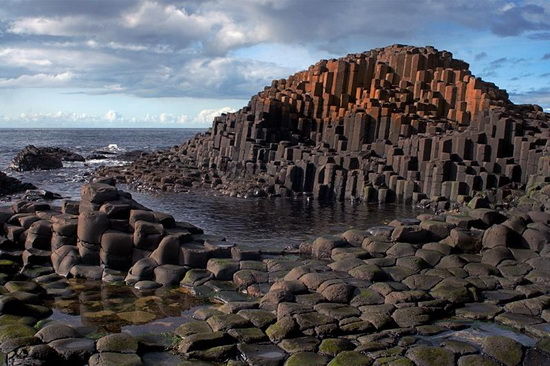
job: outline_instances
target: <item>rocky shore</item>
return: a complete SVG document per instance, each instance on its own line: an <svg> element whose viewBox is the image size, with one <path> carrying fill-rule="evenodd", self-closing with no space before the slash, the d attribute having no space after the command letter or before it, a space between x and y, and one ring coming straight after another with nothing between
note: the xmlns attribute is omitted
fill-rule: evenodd
<svg viewBox="0 0 550 366"><path fill-rule="evenodd" d="M550 361L550 213L550 184L534 184L506 208L493 206L485 197L475 197L456 210L397 219L386 225L349 230L337 236L320 237L295 249L275 251L245 250L221 237L209 235L194 225L177 221L168 214L152 211L132 200L131 195L116 188L112 180L101 180L82 186L80 201L63 201L60 208L44 202L21 201L0 210L0 222L4 225L0 239L0 349L7 365L294 365L414 365L418 366L547 365ZM179 327L166 339L133 336L125 332L96 335L87 328L49 320L51 299L68 299L75 296L71 278L99 281L115 286L130 286L143 293L175 288L212 303L195 309L193 319ZM500 324L510 328L499 332L480 332L475 324ZM147 311L124 313L125 318L149 321Z"/></svg>
<svg viewBox="0 0 550 366"><path fill-rule="evenodd" d="M515 190L547 180L550 175L550 115L535 105L514 105L505 90L472 75L467 63L453 58L451 53L428 47L394 45L332 60L323 60L285 79L277 80L253 97L242 110L215 117L211 129L178 146L145 156L124 167L100 169L96 174L130 184L137 189L180 192L200 187L240 197L293 196L305 195L324 200L359 200L382 203L387 202L422 203L447 201L456 202L483 192L492 203L502 202Z"/></svg>

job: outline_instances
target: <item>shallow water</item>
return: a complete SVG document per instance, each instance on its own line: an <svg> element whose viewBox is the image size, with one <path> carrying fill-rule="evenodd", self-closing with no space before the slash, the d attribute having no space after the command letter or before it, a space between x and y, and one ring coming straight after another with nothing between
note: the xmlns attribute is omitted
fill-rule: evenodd
<svg viewBox="0 0 550 366"><path fill-rule="evenodd" d="M293 200L284 198L262 199L246 199L222 196L204 195L193 193L164 193L160 194L132 192L134 199L152 209L173 214L177 220L190 222L210 233L225 236L228 240L247 247L262 249L281 249L323 235L340 233L351 228L363 229L390 221L396 218L414 217L427 211L415 208L410 205L397 205L393 204L381 205L376 204L309 201L302 199Z"/></svg>
<svg viewBox="0 0 550 366"><path fill-rule="evenodd" d="M194 310L198 307L204 305L206 301L193 296L178 288L161 288L149 291L139 291L130 286L109 284L98 281L90 281L70 279L70 287L74 292L73 296L66 298L61 297L54 299L49 305L53 308L53 313L50 319L63 321L74 326L91 328L94 333L116 332L125 331L135 335L150 333L165 333L173 330L182 324L189 321Z"/></svg>

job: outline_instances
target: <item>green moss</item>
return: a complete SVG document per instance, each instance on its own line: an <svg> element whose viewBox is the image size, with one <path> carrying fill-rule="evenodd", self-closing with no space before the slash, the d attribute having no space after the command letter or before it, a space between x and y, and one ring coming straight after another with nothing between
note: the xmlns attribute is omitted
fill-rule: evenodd
<svg viewBox="0 0 550 366"><path fill-rule="evenodd" d="M0 326L0 343L1 343L9 339L17 338L22 337L32 337L37 332L34 328L21 324L8 324L6 325Z"/></svg>
<svg viewBox="0 0 550 366"><path fill-rule="evenodd" d="M341 351L327 366L352 366L350 365L359 366L369 366L372 362L371 358L358 352L352 351Z"/></svg>
<svg viewBox="0 0 550 366"><path fill-rule="evenodd" d="M284 365L287 366L319 366L326 365L328 361L326 357L312 352L300 352L292 355L288 358Z"/></svg>
<svg viewBox="0 0 550 366"><path fill-rule="evenodd" d="M353 349L354 345L349 340L345 339L333 338L325 339L321 342L319 348L319 352L323 354L334 356L343 351L347 351Z"/></svg>

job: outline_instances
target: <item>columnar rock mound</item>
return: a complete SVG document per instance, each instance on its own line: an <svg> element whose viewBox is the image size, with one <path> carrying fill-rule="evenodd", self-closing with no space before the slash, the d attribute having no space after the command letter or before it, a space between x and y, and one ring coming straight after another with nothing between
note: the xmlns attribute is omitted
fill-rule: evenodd
<svg viewBox="0 0 550 366"><path fill-rule="evenodd" d="M84 157L80 155L64 149L55 147L37 147L33 145L28 145L15 156L11 164L11 168L18 171L43 170L57 169L63 167L63 161L85 161Z"/></svg>
<svg viewBox="0 0 550 366"><path fill-rule="evenodd" d="M315 197L331 199L358 198L371 201L412 201L441 196L455 200L459 196L505 187L520 187L531 181L544 180L550 175L549 115L535 105L513 105L505 91L472 75L466 62L452 58L452 53L429 48L394 45L336 59L322 61L285 79L277 80L253 97L247 106L235 113L224 114L215 118L211 129L178 147L140 159L123 171L111 169L99 172L150 188L179 191L188 186L203 184L243 190L256 186L269 193L282 194L301 192L312 193Z"/></svg>

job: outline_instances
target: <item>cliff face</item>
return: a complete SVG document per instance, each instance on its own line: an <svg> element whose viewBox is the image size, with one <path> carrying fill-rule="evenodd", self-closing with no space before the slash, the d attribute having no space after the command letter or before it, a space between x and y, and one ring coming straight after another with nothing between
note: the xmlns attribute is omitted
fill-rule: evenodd
<svg viewBox="0 0 550 366"><path fill-rule="evenodd" d="M243 190L256 186L271 193L311 192L316 198L327 199L359 198L370 201L388 201L411 202L427 197L443 196L455 200L461 195L472 195L476 192L505 187L515 187L550 176L549 116L538 106L518 106L511 103L506 92L472 75L467 63L452 58L452 53L428 47L422 48L397 45L331 60L324 60L285 79L277 80L253 97L247 106L236 112L216 117L209 131L170 151L158 153L140 160L122 172L115 172L120 179L163 190L179 190L188 185L208 184L226 189Z"/></svg>

